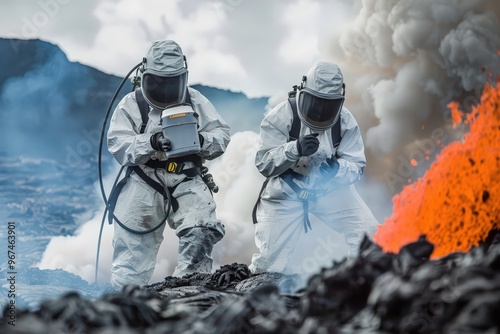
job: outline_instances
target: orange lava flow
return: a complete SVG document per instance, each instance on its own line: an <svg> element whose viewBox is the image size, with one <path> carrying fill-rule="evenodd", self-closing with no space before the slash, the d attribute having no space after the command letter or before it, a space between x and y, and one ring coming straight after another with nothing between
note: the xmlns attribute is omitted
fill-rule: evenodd
<svg viewBox="0 0 500 334"><path fill-rule="evenodd" d="M500 77L496 87L486 84L480 104L466 117L464 122L469 125L469 132L461 142L455 142L444 148L424 176L411 185L406 186L401 193L393 198L394 209L392 214L374 235L375 242L386 251L397 253L402 246L418 239L422 233L436 246L432 258L438 258L457 251L466 252L484 240L492 229L500 229ZM454 102L448 106L452 111L454 125L463 120L463 115L458 109L458 103Z"/></svg>

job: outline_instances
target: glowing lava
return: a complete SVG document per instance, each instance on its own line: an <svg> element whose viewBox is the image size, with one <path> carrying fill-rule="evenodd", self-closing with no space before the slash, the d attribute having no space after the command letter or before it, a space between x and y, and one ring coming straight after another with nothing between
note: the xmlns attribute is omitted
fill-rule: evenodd
<svg viewBox="0 0 500 334"><path fill-rule="evenodd" d="M444 148L425 175L413 184L405 187L402 192L393 199L394 208L393 213L374 235L375 240L385 251L398 252L403 245L416 240L422 234L427 235L428 240L435 245L434 258L443 256L456 251L467 251L486 238L490 230L495 228L500 229L500 77L496 87L486 84L480 104L466 118L464 123L469 124L470 130L462 142L455 142ZM454 102L449 105L452 112L454 126L463 121L463 114L458 110L459 104Z"/></svg>

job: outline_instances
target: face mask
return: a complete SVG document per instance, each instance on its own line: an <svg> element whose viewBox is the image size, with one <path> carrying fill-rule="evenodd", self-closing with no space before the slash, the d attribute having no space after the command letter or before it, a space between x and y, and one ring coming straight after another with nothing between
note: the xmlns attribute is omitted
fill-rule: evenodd
<svg viewBox="0 0 500 334"><path fill-rule="evenodd" d="M184 102L187 91L187 71L179 75L165 77L149 73L145 73L142 78L142 91L147 102L153 107L157 109L164 109L172 105L182 103Z"/></svg>
<svg viewBox="0 0 500 334"><path fill-rule="evenodd" d="M345 98L342 94L328 94L316 92L308 88L303 88L296 94L298 115L304 124L315 131L324 131L331 128L339 118Z"/></svg>

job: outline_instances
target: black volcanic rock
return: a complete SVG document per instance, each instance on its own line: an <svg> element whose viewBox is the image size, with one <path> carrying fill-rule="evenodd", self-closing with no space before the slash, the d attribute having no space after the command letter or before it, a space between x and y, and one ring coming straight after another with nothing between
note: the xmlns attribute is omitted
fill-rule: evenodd
<svg viewBox="0 0 500 334"><path fill-rule="evenodd" d="M385 253L368 239L363 240L358 257L345 260L321 271L310 279L305 289L291 293L283 292L283 287L294 281L296 277L275 273L246 276L248 268L242 264L231 264L220 269L217 274L197 274L179 278L167 277L165 281L142 288L127 286L120 292L109 293L96 300L85 299L74 293L69 293L56 300L44 302L38 311L30 312L19 310L16 327L9 326L4 319L0 327L2 333L77 331L92 333L122 332L127 333L357 333L494 333L500 330L500 272L497 266L500 256L500 244L493 243L488 247L476 247L468 253L454 253L437 260L429 260L432 247L423 237L398 254ZM220 278L227 272L228 280Z"/></svg>

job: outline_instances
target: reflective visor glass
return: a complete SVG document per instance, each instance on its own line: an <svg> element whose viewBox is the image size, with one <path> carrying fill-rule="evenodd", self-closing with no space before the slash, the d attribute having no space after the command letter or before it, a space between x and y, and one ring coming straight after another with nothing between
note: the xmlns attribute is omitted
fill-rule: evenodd
<svg viewBox="0 0 500 334"><path fill-rule="evenodd" d="M303 118L308 121L311 125L321 127L331 127L338 114L341 110L344 102L344 97L340 96L330 99L323 98L315 96L307 92L303 91L299 96L298 102L299 106L298 110L302 113Z"/></svg>
<svg viewBox="0 0 500 334"><path fill-rule="evenodd" d="M143 90L146 98L153 106L160 109L173 104L182 103L186 89L186 75L185 73L178 76L168 77L163 77L150 74L144 74L143 79Z"/></svg>

